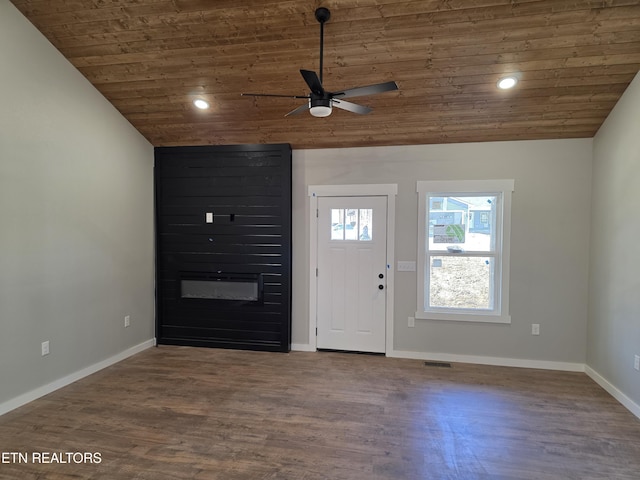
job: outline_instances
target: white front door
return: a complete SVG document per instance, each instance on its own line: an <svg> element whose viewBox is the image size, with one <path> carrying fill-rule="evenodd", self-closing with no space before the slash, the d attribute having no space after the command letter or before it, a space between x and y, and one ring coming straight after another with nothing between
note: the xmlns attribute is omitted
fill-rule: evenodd
<svg viewBox="0 0 640 480"><path fill-rule="evenodd" d="M317 302L317 348L384 353L386 342L386 321L387 231L387 196L356 196L350 197L318 197Z"/></svg>

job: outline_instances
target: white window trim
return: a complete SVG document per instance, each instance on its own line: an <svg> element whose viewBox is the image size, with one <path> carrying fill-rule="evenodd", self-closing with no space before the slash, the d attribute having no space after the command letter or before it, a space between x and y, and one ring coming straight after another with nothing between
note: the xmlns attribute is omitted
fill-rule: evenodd
<svg viewBox="0 0 640 480"><path fill-rule="evenodd" d="M417 293L417 310L414 318L421 319L470 322L499 323L510 324L509 303L510 242L511 220L511 199L515 183L513 179L496 180L437 181L418 181L416 190L418 194L418 212ZM471 194L490 193L502 193L502 218L498 219L497 234L499 234L501 225L502 237L496 240L501 243L501 252L499 264L501 283L496 294L496 299L499 303L499 314L476 311L471 311L456 313L447 312L425 311L425 257L426 205L425 198L428 193L449 194Z"/></svg>

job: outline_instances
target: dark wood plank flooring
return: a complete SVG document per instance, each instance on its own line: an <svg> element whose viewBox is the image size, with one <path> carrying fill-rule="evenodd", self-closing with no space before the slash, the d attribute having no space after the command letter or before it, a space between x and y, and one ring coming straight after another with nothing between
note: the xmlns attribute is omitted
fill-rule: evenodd
<svg viewBox="0 0 640 480"><path fill-rule="evenodd" d="M26 452L29 462L0 463L0 479L175 479L266 480L433 479L530 480L597 479L636 480L640 478L640 421L584 374L461 364L453 364L452 368L426 367L422 361L328 352L287 354L180 347L161 347L148 350L0 417L0 452ZM101 463L32 463L33 452L100 452Z"/></svg>

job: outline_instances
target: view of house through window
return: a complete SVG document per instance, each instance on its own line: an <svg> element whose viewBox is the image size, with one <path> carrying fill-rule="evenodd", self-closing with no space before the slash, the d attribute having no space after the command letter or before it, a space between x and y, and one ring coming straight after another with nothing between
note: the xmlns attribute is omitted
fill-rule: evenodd
<svg viewBox="0 0 640 480"><path fill-rule="evenodd" d="M429 256L429 294L427 307L493 310L494 302L492 287L495 264L495 209L498 202L497 196L473 196L457 195L455 196L429 196L429 238L427 255Z"/></svg>
<svg viewBox="0 0 640 480"><path fill-rule="evenodd" d="M510 213L510 204L512 181L478 181L474 182L417 182L420 201L419 263L423 268L419 269L418 282L419 286L417 318L429 318L451 320L508 322L508 272L508 236L509 221L505 222L505 215Z"/></svg>

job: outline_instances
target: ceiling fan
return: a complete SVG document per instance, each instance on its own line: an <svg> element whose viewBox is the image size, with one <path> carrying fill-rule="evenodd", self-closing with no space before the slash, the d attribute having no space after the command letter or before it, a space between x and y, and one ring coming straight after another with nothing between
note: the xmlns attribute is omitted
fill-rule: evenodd
<svg viewBox="0 0 640 480"><path fill-rule="evenodd" d="M330 115L334 106L357 114L367 114L371 112L371 108L352 103L344 100L346 98L376 94L388 91L398 90L398 86L394 81L359 87L333 92L325 90L322 84L323 56L324 24L330 19L330 12L327 8L321 7L315 10L315 18L320 24L320 62L319 75L313 71L301 69L300 72L304 80L310 89L309 95L287 95L252 93L243 93L242 96L253 96L278 97L308 99L307 103L289 112L284 116L296 115L308 110L314 117L326 117Z"/></svg>

